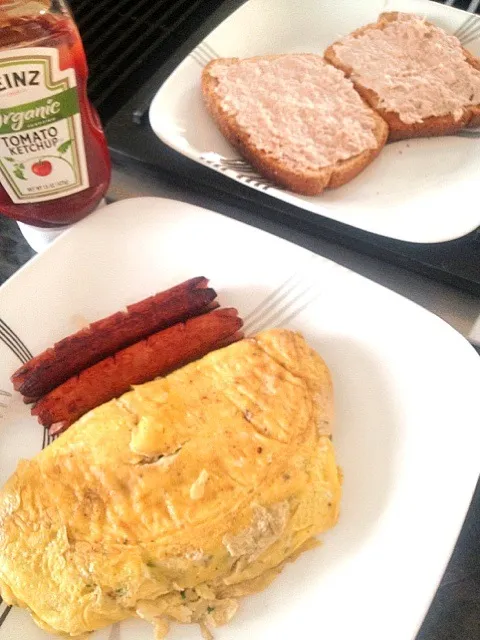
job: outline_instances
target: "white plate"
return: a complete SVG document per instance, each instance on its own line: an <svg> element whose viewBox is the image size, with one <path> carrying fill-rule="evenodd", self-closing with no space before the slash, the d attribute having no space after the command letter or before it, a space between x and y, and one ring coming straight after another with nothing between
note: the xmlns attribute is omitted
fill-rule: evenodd
<svg viewBox="0 0 480 640"><path fill-rule="evenodd" d="M323 537L325 545L300 557L266 592L245 599L233 623L214 632L217 640L287 640L295 637L328 639L413 640L459 533L477 479L480 436L478 425L478 390L480 386L480 359L468 343L446 323L398 295L304 249L239 222L190 205L160 199L148 198L119 202L99 211L59 238L44 254L35 258L0 289L0 313L3 339L0 343L0 388L11 394L10 374L19 366L19 359L7 344L6 326L35 354L79 327L78 322L93 321L191 276L206 275L217 290L222 305L234 305L245 318L262 304L263 312L255 312L247 326L251 330L280 324L300 331L325 358L333 374L336 399L336 447L345 478L341 517L338 526ZM15 393L0 419L0 485L12 473L19 458L33 456L42 446L43 432ZM0 628L0 640L39 640L49 637L34 626L26 612L15 608ZM148 640L154 637L147 624L131 621L93 635L91 640ZM171 638L201 638L196 627L178 627ZM22 349L15 339L14 352Z"/></svg>
<svg viewBox="0 0 480 640"><path fill-rule="evenodd" d="M213 57L247 57L255 55L295 52L322 53L329 44L360 26L375 21L383 10L401 10L421 14L452 33L470 18L465 12L425 0L250 0L215 29L176 69L159 90L151 104L150 119L153 130L163 142L190 159L208 166L273 197L314 213L377 234L411 242L434 243L450 240L467 234L480 224L480 207L472 205L477 201L477 186L480 179L480 139L457 136L405 141L387 145L377 160L349 184L316 197L308 197L270 186L252 170L226 168L231 160L238 160L241 156L223 139L203 105L200 88L201 69ZM480 38L468 43L471 51L480 56ZM473 33L473 29L466 29L465 34Z"/></svg>

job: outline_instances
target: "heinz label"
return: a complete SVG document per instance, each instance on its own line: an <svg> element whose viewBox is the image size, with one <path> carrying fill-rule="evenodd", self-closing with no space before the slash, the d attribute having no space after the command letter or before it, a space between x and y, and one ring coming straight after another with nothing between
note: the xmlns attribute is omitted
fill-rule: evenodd
<svg viewBox="0 0 480 640"><path fill-rule="evenodd" d="M20 48L0 53L0 182L14 203L34 203L64 197L88 188L89 184L75 72L72 68L60 70L58 49L42 47L38 48Z"/></svg>

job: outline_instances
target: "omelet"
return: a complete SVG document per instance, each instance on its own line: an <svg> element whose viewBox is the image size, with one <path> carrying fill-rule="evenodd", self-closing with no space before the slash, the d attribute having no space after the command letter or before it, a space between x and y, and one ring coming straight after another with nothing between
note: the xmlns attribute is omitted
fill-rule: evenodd
<svg viewBox="0 0 480 640"><path fill-rule="evenodd" d="M280 571L284 563L315 544L315 536L335 525L339 512L341 482L331 438L333 399L331 376L326 365L299 333L275 328L217 351L165 377L146 383L88 413L31 461L22 461L0 493L0 591L5 602L27 608L40 628L62 635L78 636L133 616L145 618L155 625L157 639L165 636L170 622L199 623L207 637L211 628L227 622L236 613L239 598L265 588Z"/></svg>

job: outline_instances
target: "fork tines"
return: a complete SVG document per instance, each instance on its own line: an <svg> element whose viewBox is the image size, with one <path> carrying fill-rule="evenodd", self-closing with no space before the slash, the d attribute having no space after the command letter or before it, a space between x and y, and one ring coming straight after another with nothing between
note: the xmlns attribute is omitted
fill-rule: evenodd
<svg viewBox="0 0 480 640"><path fill-rule="evenodd" d="M265 191L270 188L279 188L274 183L260 176L252 166L246 161L242 159L230 158L224 158L219 156L211 157L204 155L200 159L213 168L221 172L231 171L236 173L235 177L240 181L248 185Z"/></svg>
<svg viewBox="0 0 480 640"><path fill-rule="evenodd" d="M206 41L202 41L189 55L202 67L206 66L209 62L213 60L221 57Z"/></svg>
<svg viewBox="0 0 480 640"><path fill-rule="evenodd" d="M245 335L250 336L270 327L278 327L285 326L318 298L324 292L327 285L319 283L316 274L315 264L323 259L312 253L309 258L290 276L272 292L244 318L244 327ZM328 263L330 268L337 267L332 263Z"/></svg>
<svg viewBox="0 0 480 640"><path fill-rule="evenodd" d="M453 35L457 37L463 46L468 44L476 39L480 36L480 17L476 15L470 15L464 23L455 31ZM478 4L480 5L480 1Z"/></svg>

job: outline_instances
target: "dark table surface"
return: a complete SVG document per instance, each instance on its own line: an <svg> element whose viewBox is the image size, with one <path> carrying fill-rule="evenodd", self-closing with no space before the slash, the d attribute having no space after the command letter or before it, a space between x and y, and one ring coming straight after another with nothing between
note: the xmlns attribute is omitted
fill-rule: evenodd
<svg viewBox="0 0 480 640"><path fill-rule="evenodd" d="M478 483L466 521L438 590L416 640L480 640L480 483ZM25 242L17 226L13 221L0 216L0 285L35 254ZM409 553L405 549L398 548L398 553ZM368 640L362 637L357 640ZM411 580L416 580L414 574ZM384 640L388 640L387 634Z"/></svg>

